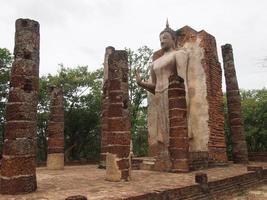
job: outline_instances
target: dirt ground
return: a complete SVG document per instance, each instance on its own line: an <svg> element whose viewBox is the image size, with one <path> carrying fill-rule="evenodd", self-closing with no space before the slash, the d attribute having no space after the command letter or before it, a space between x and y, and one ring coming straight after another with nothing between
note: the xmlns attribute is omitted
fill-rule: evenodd
<svg viewBox="0 0 267 200"><path fill-rule="evenodd" d="M251 189L247 191L242 192L238 194L234 197L228 200L267 200L267 184L263 185L262 185L258 187Z"/></svg>
<svg viewBox="0 0 267 200"><path fill-rule="evenodd" d="M84 165L82 166L66 166L64 170L49 170L44 167L37 168L37 175L38 189L35 193L20 195L0 195L0 200L64 200L66 197L74 195L85 195L89 200L114 199L139 195L157 190L161 190L182 187L195 184L195 172L177 174L175 173L169 173L140 170L132 170L132 180L128 182L110 182L105 180L105 170L97 168L97 165ZM209 181L217 180L246 173L247 170L245 165L239 165L235 164L227 167L220 167L203 170L200 171L207 173ZM245 193L233 198L233 200L256 199L251 196L259 195L259 200L266 198L267 191L267 187L266 185L250 191L246 194ZM259 163L259 165L264 165L267 169L267 163Z"/></svg>

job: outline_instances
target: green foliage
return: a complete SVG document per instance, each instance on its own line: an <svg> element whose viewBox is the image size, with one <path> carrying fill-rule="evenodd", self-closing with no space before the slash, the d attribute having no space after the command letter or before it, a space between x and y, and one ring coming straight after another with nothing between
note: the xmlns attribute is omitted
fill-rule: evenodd
<svg viewBox="0 0 267 200"><path fill-rule="evenodd" d="M128 60L130 68L129 75L129 93L131 105L131 120L132 134L133 146L134 154L138 156L143 156L147 155L148 146L148 142L147 137L148 139L147 124L147 92L136 84L135 73L137 68L139 68L142 75L142 79L148 80L149 76L149 60L153 52L154 51L146 46L144 46L135 51L130 50L132 49L126 49L128 53Z"/></svg>
<svg viewBox="0 0 267 200"><path fill-rule="evenodd" d="M3 140L4 128L4 124L5 118L4 120L5 112L5 107L7 99L9 83L9 76L12 60L13 59L11 55L10 51L4 48L0 48L0 154L2 151Z"/></svg>
<svg viewBox="0 0 267 200"><path fill-rule="evenodd" d="M246 90L248 91L242 90L241 92L242 104L242 108L244 120L244 124L246 136L246 138L248 146L248 150L252 152L267 151L267 89L264 88L260 90Z"/></svg>
<svg viewBox="0 0 267 200"><path fill-rule="evenodd" d="M64 132L65 136L65 156L66 160L72 160L97 158L100 153L100 127L99 129L100 113L101 83L104 71L100 69L93 72L89 72L87 66L79 66L76 68L66 68L62 65L57 75L48 75L40 78L40 86L38 110L38 160L46 160L46 153L47 145L46 140L47 136L46 133L49 110L49 101L48 86L53 85L63 88L65 117L65 128Z"/></svg>

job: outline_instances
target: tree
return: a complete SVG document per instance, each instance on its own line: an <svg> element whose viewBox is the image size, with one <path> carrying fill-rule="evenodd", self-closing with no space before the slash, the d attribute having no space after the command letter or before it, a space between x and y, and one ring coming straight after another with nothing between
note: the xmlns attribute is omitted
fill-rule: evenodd
<svg viewBox="0 0 267 200"><path fill-rule="evenodd" d="M130 111L131 113L131 117L132 137L134 154L138 156L143 156L147 155L148 146L148 142L147 137L148 139L147 124L147 92L142 88L137 85L135 77L135 72L137 68L139 68L143 79L149 79L149 63L153 50L147 47L148 46L144 46L135 51L130 49L126 49L128 53L128 62L130 67L129 76L129 93L131 105Z"/></svg>
<svg viewBox="0 0 267 200"><path fill-rule="evenodd" d="M265 88L264 88L260 90L241 90L242 108L244 120L244 125L246 136L247 144L248 146L248 150L252 152L267 151L267 89Z"/></svg>
<svg viewBox="0 0 267 200"><path fill-rule="evenodd" d="M8 93L9 85L9 78L12 60L13 60L12 56L9 50L5 48L0 48L0 152L2 152L3 138L4 131L4 127L5 117L4 119L5 114L5 110Z"/></svg>
<svg viewBox="0 0 267 200"><path fill-rule="evenodd" d="M49 75L41 77L40 82L39 102L38 109L38 160L46 160L46 152L47 146L46 141L47 137L46 133L49 110L49 95L47 89L49 85L59 86L59 87L63 88L65 116L65 128L64 132L65 136L65 154L66 160L73 160L97 158L100 153L100 130L99 126L100 116L100 108L101 86L103 75L103 70L101 69L89 73L87 66L79 66L76 68L66 68L62 65L57 75Z"/></svg>

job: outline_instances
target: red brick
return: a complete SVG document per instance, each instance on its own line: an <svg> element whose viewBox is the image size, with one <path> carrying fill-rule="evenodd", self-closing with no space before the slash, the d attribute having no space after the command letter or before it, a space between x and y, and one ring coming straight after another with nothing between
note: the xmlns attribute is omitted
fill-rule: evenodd
<svg viewBox="0 0 267 200"><path fill-rule="evenodd" d="M186 118L179 118L175 117L177 118L170 118L170 127L177 127L175 126L183 127L187 127L187 122Z"/></svg>
<svg viewBox="0 0 267 200"><path fill-rule="evenodd" d="M122 92L120 91L110 91L109 93L109 97L110 103L117 103L122 102Z"/></svg>
<svg viewBox="0 0 267 200"><path fill-rule="evenodd" d="M88 199L84 196L78 195L74 195L76 196L71 196L66 198L65 200L86 200Z"/></svg>
<svg viewBox="0 0 267 200"><path fill-rule="evenodd" d="M11 77L11 81L10 79L11 85L13 87L22 89L27 92L39 91L39 78L35 77L31 77L23 76L13 75L12 73Z"/></svg>
<svg viewBox="0 0 267 200"><path fill-rule="evenodd" d="M114 154L116 154L118 158L128 158L130 153L130 146L128 145L124 145L120 146L118 145L114 145L112 146L104 147L104 151L107 152Z"/></svg>
<svg viewBox="0 0 267 200"><path fill-rule="evenodd" d="M169 109L178 108L186 108L186 102L185 98L180 98L182 99L169 99Z"/></svg>
<svg viewBox="0 0 267 200"><path fill-rule="evenodd" d="M113 104L110 104L108 111L108 117L121 117L122 115L123 110L122 105L123 107L122 103L115 103L117 104L111 103Z"/></svg>
<svg viewBox="0 0 267 200"><path fill-rule="evenodd" d="M170 127L170 137L188 137L188 132L187 127Z"/></svg>
<svg viewBox="0 0 267 200"><path fill-rule="evenodd" d="M129 159L122 159L118 161L117 162L118 166L120 170L129 169L130 165L130 163Z"/></svg>
<svg viewBox="0 0 267 200"><path fill-rule="evenodd" d="M1 164L2 176L6 177L10 177L22 175L30 175L35 174L36 162L36 161L35 157L16 157L12 158L3 158Z"/></svg>
<svg viewBox="0 0 267 200"><path fill-rule="evenodd" d="M168 92L168 97L170 98L181 97L185 96L185 90L182 88L172 88L174 89L169 89Z"/></svg>
<svg viewBox="0 0 267 200"><path fill-rule="evenodd" d="M185 149L179 148L181 149L177 148L169 148L169 152L170 152L171 159L187 159L189 154L188 153L188 148L187 150Z"/></svg>
<svg viewBox="0 0 267 200"><path fill-rule="evenodd" d="M111 145L130 145L130 131L126 131L124 132L118 132L120 133L112 132L108 132L106 138L107 136L107 143Z"/></svg>
<svg viewBox="0 0 267 200"><path fill-rule="evenodd" d="M32 139L36 137L37 130L37 126L36 122L32 122L16 121L18 122L12 121L8 121L5 125L5 139L13 140L17 138L30 138Z"/></svg>
<svg viewBox="0 0 267 200"><path fill-rule="evenodd" d="M48 154L59 153L64 153L64 147L48 147L47 152Z"/></svg>
<svg viewBox="0 0 267 200"><path fill-rule="evenodd" d="M179 148L188 149L189 147L188 138L184 137L186 138L177 137L179 138L170 138L169 145L170 148L174 147L175 149L175 147Z"/></svg>
<svg viewBox="0 0 267 200"><path fill-rule="evenodd" d="M114 80L110 80L109 90L111 91L114 90L120 90L121 88L121 83L119 79L112 79Z"/></svg>
<svg viewBox="0 0 267 200"><path fill-rule="evenodd" d="M37 96L38 96L36 92L27 93L23 90L19 88L13 88L13 89L9 91L8 100L10 102L37 102Z"/></svg>
<svg viewBox="0 0 267 200"><path fill-rule="evenodd" d="M48 138L48 146L50 149L53 148L60 148L64 147L64 139L63 137L61 138Z"/></svg>
<svg viewBox="0 0 267 200"><path fill-rule="evenodd" d="M36 141L35 139L31 139L25 138L26 139L10 140L5 140L4 142L3 155L16 156L24 155L28 155L35 156L36 150Z"/></svg>
<svg viewBox="0 0 267 200"><path fill-rule="evenodd" d="M36 176L34 175L30 175L32 176L14 178L12 179L5 179L1 178L1 193L4 194L12 194L12 195L16 194L20 194L33 192L37 189L37 185Z"/></svg>
<svg viewBox="0 0 267 200"><path fill-rule="evenodd" d="M37 117L36 108L36 107L31 104L27 103L12 103L14 104L7 103L6 112L6 119L7 121L14 120L24 120L35 121Z"/></svg>
<svg viewBox="0 0 267 200"><path fill-rule="evenodd" d="M108 121L108 130L111 131L128 131L130 127L129 128L129 123L128 125L126 119L127 121L127 119L120 117L122 118L109 118Z"/></svg>
<svg viewBox="0 0 267 200"><path fill-rule="evenodd" d="M185 110L183 107L183 110L178 108L173 108L175 109L169 109L169 118L176 117L182 118L186 118L187 114L186 108Z"/></svg>
<svg viewBox="0 0 267 200"><path fill-rule="evenodd" d="M40 74L38 74L39 72L37 64L33 61L31 60L21 59L19 60L15 60L12 65L11 72L13 74L25 76L37 76Z"/></svg>

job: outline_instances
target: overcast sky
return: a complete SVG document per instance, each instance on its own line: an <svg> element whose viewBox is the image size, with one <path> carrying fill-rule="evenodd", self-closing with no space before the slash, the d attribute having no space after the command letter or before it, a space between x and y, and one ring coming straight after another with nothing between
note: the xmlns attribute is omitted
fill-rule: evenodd
<svg viewBox="0 0 267 200"><path fill-rule="evenodd" d="M1 0L0 7L0 48L7 48L13 52L14 44L15 20L19 18L30 18L39 21L41 36L40 69L41 75L49 73L55 74L59 68L57 64L62 63L67 67L74 67L78 65L88 65L90 71L99 68L103 62L105 47L112 46L118 49L130 48L134 50L144 45L156 50L160 48L158 35L165 27L166 18L168 17L171 28L176 30L186 25L190 26L198 31L203 29L216 37L219 57L221 62L221 45L228 43L232 44L234 52L235 64L240 88L251 89L260 89L267 86L267 1L263 0L152 0Z"/></svg>

